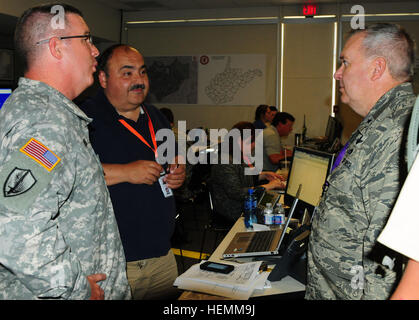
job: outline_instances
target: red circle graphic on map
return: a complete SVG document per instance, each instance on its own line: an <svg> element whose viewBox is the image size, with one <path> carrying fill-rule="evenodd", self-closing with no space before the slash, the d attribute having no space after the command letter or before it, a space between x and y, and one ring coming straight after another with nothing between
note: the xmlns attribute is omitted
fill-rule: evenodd
<svg viewBox="0 0 419 320"><path fill-rule="evenodd" d="M200 57L200 63L203 65L205 65L209 63L209 57L205 55L204 55Z"/></svg>

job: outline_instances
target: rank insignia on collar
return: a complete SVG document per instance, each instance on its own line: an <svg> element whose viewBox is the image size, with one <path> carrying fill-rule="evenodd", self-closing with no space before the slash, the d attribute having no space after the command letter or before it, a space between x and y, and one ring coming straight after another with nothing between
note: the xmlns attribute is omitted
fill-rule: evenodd
<svg viewBox="0 0 419 320"><path fill-rule="evenodd" d="M28 191L35 185L37 181L30 170L22 169L15 167L13 171L10 173L5 182L3 188L4 197L11 197L15 196L20 195Z"/></svg>
<svg viewBox="0 0 419 320"><path fill-rule="evenodd" d="M50 171L59 163L61 159L49 149L41 143L32 137L20 150L20 151L28 156L37 162L42 166L48 171Z"/></svg>

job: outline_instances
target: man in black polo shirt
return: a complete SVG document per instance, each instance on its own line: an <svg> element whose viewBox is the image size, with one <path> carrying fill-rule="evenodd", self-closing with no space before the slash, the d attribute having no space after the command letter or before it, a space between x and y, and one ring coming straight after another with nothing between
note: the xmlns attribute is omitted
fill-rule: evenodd
<svg viewBox="0 0 419 320"><path fill-rule="evenodd" d="M86 114L93 119L90 128L90 135L92 146L98 154L103 166L127 260L127 274L134 299L154 299L167 298L173 287L173 283L178 274L176 261L171 249L170 239L173 233L175 217L175 202L172 193L164 185L172 189L180 187L185 179L185 165L167 164L161 165L156 162L158 143L155 138L157 131L163 128L170 129L170 125L164 115L154 106L143 104L149 89L149 83L143 57L136 49L125 45L115 45L106 50L99 59L99 81L102 88L95 97L85 102L82 107Z"/></svg>

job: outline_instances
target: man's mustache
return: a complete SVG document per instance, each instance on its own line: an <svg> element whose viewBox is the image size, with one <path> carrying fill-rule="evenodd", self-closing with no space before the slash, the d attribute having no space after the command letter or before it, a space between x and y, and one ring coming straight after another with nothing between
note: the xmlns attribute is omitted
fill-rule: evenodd
<svg viewBox="0 0 419 320"><path fill-rule="evenodd" d="M143 84L137 84L133 85L130 89L130 91L140 89L145 89L145 85Z"/></svg>

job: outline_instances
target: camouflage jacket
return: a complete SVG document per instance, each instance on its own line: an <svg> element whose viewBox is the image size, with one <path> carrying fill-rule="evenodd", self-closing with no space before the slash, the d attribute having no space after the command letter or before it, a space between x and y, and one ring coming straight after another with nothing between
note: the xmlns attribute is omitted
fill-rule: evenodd
<svg viewBox="0 0 419 320"><path fill-rule="evenodd" d="M306 293L306 299L387 299L397 281L397 272L381 264L385 256L394 258L395 253L385 249L376 240L386 223L405 177L405 169L404 147L409 119L415 99L410 83L404 83L394 88L381 97L350 138L347 150L340 164L328 178L328 187L320 203L318 212L313 220L308 252L308 273Z"/></svg>
<svg viewBox="0 0 419 320"><path fill-rule="evenodd" d="M90 120L80 109L60 93L42 82L21 78L18 87L4 104L0 114L0 207L0 299L89 299L91 292L86 276L98 273L106 273L107 279L99 283L105 293L105 299L123 299L131 297L126 275L124 253L101 165L89 142L87 126Z"/></svg>

